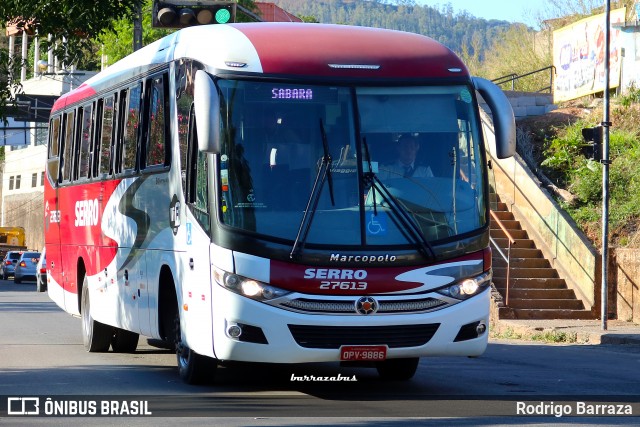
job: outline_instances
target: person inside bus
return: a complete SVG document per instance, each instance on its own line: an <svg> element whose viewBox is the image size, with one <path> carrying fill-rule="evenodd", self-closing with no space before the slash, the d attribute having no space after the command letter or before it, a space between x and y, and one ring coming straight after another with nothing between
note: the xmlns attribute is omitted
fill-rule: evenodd
<svg viewBox="0 0 640 427"><path fill-rule="evenodd" d="M432 171L429 166L420 165L417 161L417 155L420 149L420 143L416 134L408 133L400 135L396 143L397 158L393 163L381 166L379 174L380 179L409 178L425 178L434 176Z"/></svg>

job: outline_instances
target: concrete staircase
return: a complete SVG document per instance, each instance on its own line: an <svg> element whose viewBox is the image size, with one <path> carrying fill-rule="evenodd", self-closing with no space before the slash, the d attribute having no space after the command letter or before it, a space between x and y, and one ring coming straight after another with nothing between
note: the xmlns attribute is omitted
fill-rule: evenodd
<svg viewBox="0 0 640 427"><path fill-rule="evenodd" d="M493 246L493 279L495 288L500 296L492 299L500 319L591 319L595 317L591 310L587 310L581 300L577 298L573 290L568 288L564 279L560 278L557 272L544 257L542 252L529 237L526 230L522 229L520 222L515 219L505 203L499 202L494 212L515 241L511 248L511 263L508 295L507 299L507 263ZM508 240L505 234L496 222L491 220L491 236L505 255L507 254Z"/></svg>

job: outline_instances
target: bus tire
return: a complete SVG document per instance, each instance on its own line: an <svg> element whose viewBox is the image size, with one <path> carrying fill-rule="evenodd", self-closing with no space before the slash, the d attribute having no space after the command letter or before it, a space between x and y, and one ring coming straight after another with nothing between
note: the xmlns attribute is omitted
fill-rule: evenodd
<svg viewBox="0 0 640 427"><path fill-rule="evenodd" d="M135 352L138 344L139 338L139 334L119 328L114 328L114 332L113 336L111 340L111 346L114 352L119 353L131 353Z"/></svg>
<svg viewBox="0 0 640 427"><path fill-rule="evenodd" d="M182 337L180 325L180 318L179 313L176 313L175 324L175 347L177 358L178 371L181 378L186 384L199 384L212 383L215 377L217 362L213 359L199 354L192 350L182 341Z"/></svg>
<svg viewBox="0 0 640 427"><path fill-rule="evenodd" d="M380 377L385 380L405 381L410 379L414 376L418 366L419 358L410 358L390 359L376 363L376 368Z"/></svg>
<svg viewBox="0 0 640 427"><path fill-rule="evenodd" d="M90 314L90 302L87 277L85 276L83 280L81 302L82 331L83 337L83 343L87 352L106 352L109 348L113 334L113 328L109 326L94 320Z"/></svg>

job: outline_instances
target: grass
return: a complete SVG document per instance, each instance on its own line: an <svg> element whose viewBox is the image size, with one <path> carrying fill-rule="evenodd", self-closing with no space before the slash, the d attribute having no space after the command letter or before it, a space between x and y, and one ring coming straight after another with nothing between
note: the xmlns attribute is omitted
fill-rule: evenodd
<svg viewBox="0 0 640 427"><path fill-rule="evenodd" d="M556 330L547 330L530 334L524 334L509 327L501 331L491 331L491 338L498 339L522 340L546 343L564 344L578 343L578 334L575 332L564 332Z"/></svg>
<svg viewBox="0 0 640 427"><path fill-rule="evenodd" d="M640 238L632 238L640 232L640 132L638 126L640 119L640 95L635 94L618 102L611 110L611 120L613 124L609 133L609 156L611 163L609 169L609 227L613 244L620 246L640 247ZM586 158L584 148L586 144L582 137L582 129L599 124L597 115L592 115L560 129L551 137L545 141L544 159L540 164L546 175L552 177L558 186L571 192L575 197L570 205L564 204L566 210L595 245L599 245L601 238L601 227L603 166L599 161Z"/></svg>

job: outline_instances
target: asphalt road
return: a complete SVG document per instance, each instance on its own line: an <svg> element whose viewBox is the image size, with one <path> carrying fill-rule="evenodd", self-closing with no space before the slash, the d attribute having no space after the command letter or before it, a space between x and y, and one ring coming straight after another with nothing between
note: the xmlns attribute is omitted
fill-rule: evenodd
<svg viewBox="0 0 640 427"><path fill-rule="evenodd" d="M63 312L44 294L35 292L35 282L14 285L12 281L0 281L0 425L7 410L9 397L39 395L40 399L90 401L99 406L108 400L144 401L152 415L148 418L127 418L128 424L158 421L158 417L183 417L181 424L198 425L199 417L215 417L217 425L331 425L340 420L340 424L381 426L430 422L429 417L454 417L458 425L495 425L517 423L517 402L529 402L519 415L536 415L536 404L548 405L543 418L526 418L529 425L543 425L550 421L577 422L598 425L597 418L558 418L553 415L565 405L565 415L577 415L577 402L611 402L629 406L634 416L640 415L640 348L634 346L554 345L513 341L492 341L484 355L478 358L435 357L421 360L417 375L409 382L381 382L374 369L345 367L333 363L299 365L236 364L218 368L215 384L192 386L182 383L177 374L175 355L142 337L136 354L86 353L82 345L80 320ZM51 425L51 417L12 418L11 422ZM81 425L118 425L118 418L97 417ZM635 421L627 418L606 418L606 425ZM325 381L338 376L352 381Z"/></svg>

